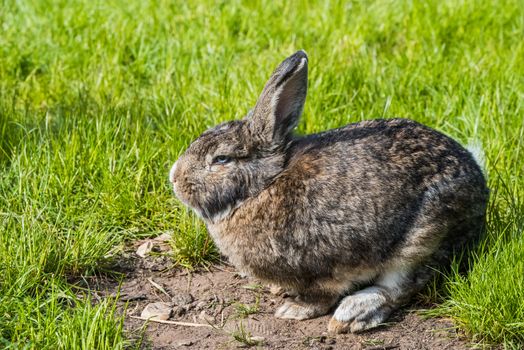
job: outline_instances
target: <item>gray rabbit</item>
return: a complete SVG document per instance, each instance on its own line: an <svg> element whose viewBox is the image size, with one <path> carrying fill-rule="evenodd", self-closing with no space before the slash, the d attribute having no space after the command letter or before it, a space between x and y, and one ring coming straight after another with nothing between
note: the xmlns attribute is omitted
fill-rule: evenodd
<svg viewBox="0 0 524 350"><path fill-rule="evenodd" d="M449 263L453 253L477 241L483 231L488 193L482 170L470 153L451 138L411 120L397 119L364 121L314 135L294 136L293 129L297 126L307 94L308 58L304 51L298 51L280 64L266 84L254 108L244 119L222 123L199 136L171 168L170 177L176 196L202 218L220 251L241 271L292 293L295 297L277 308L275 317L302 320L323 315L335 309L327 330L333 333L363 331L383 323L391 313L426 284L435 268Z"/></svg>

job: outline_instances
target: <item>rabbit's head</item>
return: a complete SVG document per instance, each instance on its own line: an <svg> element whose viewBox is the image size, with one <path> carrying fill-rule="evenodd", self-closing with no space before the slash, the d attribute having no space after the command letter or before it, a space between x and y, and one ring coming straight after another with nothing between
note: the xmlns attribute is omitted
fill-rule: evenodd
<svg viewBox="0 0 524 350"><path fill-rule="evenodd" d="M218 221L227 216L232 210L246 199L255 196L266 186L284 169L286 158L286 149L292 137L292 131L297 124L305 101L307 90L307 54L303 51L298 51L280 64L267 82L254 108L244 119L223 123L206 131L193 142L182 156L176 161L171 170L169 178L173 185L175 194L185 204L194 209L199 216L213 222Z"/></svg>

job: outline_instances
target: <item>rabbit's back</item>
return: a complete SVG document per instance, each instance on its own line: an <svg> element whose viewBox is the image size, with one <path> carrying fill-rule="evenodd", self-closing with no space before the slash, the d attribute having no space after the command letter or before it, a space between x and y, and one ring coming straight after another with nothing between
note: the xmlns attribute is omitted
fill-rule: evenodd
<svg viewBox="0 0 524 350"><path fill-rule="evenodd" d="M412 185L426 184L437 178L444 177L455 178L465 174L475 180L483 181L481 170L470 153L454 140L428 127L408 119L377 119L352 124L333 130L296 139L291 143L288 161L290 165L302 161L303 157L310 159L315 157L331 169L336 168L342 173L354 171L358 174L363 174L367 171L373 171L373 167L380 167L383 171L370 173L370 175L396 182L400 181ZM402 175L394 178L394 174Z"/></svg>
<svg viewBox="0 0 524 350"><path fill-rule="evenodd" d="M403 197L418 197L421 193L432 190L432 186L441 186L445 183L466 185L466 183L482 192L486 192L486 185L482 171L470 153L454 140L434 130L413 121L404 119L392 119L388 120L374 120L351 124L345 127L314 135L298 138L292 142L288 153L287 168L281 175L279 181L284 183L297 180L301 183L308 183L312 191L322 189L336 190L330 194L343 196L354 194L364 195L368 198L375 198L375 203L391 204L388 198L392 195ZM338 202L336 198L328 196Z"/></svg>
<svg viewBox="0 0 524 350"><path fill-rule="evenodd" d="M336 231L349 233L336 236L334 243L346 239L341 245L352 247L355 262L368 261L372 264L382 263L394 254L400 254L400 246L410 244L429 245L440 242L455 223L461 221L483 222L488 192L482 171L470 153L454 140L430 128L410 120L401 119L363 121L334 130L296 140L291 149L288 170L282 174L281 184L289 189L286 196L295 197L295 203L303 202L304 207L301 213L314 213L304 216L331 227L340 226ZM436 237L410 237L410 233L423 226L431 226ZM302 193L293 191L293 182ZM354 236L363 238L355 241Z"/></svg>

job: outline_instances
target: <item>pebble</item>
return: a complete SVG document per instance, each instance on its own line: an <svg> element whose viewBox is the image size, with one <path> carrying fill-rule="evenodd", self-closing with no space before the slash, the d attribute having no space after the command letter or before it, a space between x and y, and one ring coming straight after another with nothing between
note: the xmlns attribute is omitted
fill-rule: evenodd
<svg viewBox="0 0 524 350"><path fill-rule="evenodd" d="M152 241L146 241L146 242L140 245L136 251L136 254L141 257L144 258L153 250L153 246L154 246Z"/></svg>
<svg viewBox="0 0 524 350"><path fill-rule="evenodd" d="M169 303L161 302L154 302L156 303L151 303L147 305L141 313L141 317L143 318L155 320L167 320L170 318L172 311L171 305Z"/></svg>
<svg viewBox="0 0 524 350"><path fill-rule="evenodd" d="M171 240L173 233L173 231L172 230L162 233L161 235L154 238L155 241L163 242L167 242Z"/></svg>
<svg viewBox="0 0 524 350"><path fill-rule="evenodd" d="M182 341L178 343L178 346L184 346L188 347L193 345L194 343L192 341L186 340L188 341Z"/></svg>

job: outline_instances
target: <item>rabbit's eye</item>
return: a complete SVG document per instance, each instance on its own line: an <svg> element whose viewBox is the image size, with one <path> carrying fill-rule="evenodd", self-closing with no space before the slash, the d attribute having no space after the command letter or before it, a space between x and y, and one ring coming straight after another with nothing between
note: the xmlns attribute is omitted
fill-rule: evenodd
<svg viewBox="0 0 524 350"><path fill-rule="evenodd" d="M214 158L212 162L214 164L224 164L229 163L232 159L231 157L223 155L219 155Z"/></svg>

